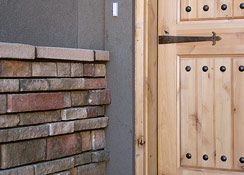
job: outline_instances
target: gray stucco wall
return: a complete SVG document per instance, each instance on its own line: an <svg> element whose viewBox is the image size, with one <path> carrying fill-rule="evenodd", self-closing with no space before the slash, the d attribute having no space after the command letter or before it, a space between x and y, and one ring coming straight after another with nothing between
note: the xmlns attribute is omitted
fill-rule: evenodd
<svg viewBox="0 0 244 175"><path fill-rule="evenodd" d="M117 0L119 3L119 17L112 17L112 0L0 0L0 42L13 42L30 44L40 46L49 46L94 49L104 49L110 51L110 61L107 68L108 87L111 91L112 104L107 109L106 113L110 119L109 126L106 132L107 148L110 152L110 160L108 164L107 171L107 175L130 175L134 174L134 47L134 0Z"/></svg>

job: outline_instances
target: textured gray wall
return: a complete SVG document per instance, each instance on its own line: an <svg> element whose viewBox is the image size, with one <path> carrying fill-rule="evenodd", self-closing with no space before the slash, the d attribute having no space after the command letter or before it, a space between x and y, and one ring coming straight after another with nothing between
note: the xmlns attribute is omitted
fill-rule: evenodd
<svg viewBox="0 0 244 175"><path fill-rule="evenodd" d="M36 45L94 49L104 49L110 51L111 56L111 60L108 65L107 75L108 81L108 87L111 91L112 103L107 110L107 114L110 119L109 126L107 130L107 148L111 153L111 158L108 164L107 175L130 175L134 174L134 78L134 20L134 0L116 0L119 4L119 17L112 17L112 0L0 0L0 42L16 42Z"/></svg>
<svg viewBox="0 0 244 175"><path fill-rule="evenodd" d="M112 0L105 0L105 49L110 51L110 61L107 68L108 70L108 87L111 91L112 103L107 109L106 114L110 117L109 124L106 135L107 141L107 147L110 152L110 160L108 164L108 168L107 175L130 175L134 174L134 108L134 69L134 57L133 52L134 48L134 26L133 21L134 17L133 2L132 0L118 0L115 2L119 2L119 17L112 17Z"/></svg>
<svg viewBox="0 0 244 175"><path fill-rule="evenodd" d="M104 0L0 0L0 42L13 42L47 46L65 47L95 49L104 49Z"/></svg>

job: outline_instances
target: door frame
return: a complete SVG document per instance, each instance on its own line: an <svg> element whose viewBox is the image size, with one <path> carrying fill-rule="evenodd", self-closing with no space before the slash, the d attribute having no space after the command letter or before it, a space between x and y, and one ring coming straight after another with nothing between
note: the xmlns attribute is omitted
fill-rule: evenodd
<svg viewBox="0 0 244 175"><path fill-rule="evenodd" d="M157 102L157 84L158 78L157 71L158 67L157 58L158 47L157 16L157 0L136 0L135 3L135 175L157 175L158 168L157 161L158 157L157 152L157 135L158 131L157 120L158 115L157 114L158 103Z"/></svg>

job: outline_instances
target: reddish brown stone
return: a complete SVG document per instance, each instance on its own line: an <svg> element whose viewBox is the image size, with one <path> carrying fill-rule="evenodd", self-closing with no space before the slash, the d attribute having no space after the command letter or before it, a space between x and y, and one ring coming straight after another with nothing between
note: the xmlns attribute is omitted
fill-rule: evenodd
<svg viewBox="0 0 244 175"><path fill-rule="evenodd" d="M30 111L41 110L56 109L63 108L64 106L64 93L35 93L33 94L9 94L7 97L8 104L8 108L7 112L19 112Z"/></svg>
<svg viewBox="0 0 244 175"><path fill-rule="evenodd" d="M71 63L71 76L74 77L82 77L83 75L83 64L81 63Z"/></svg>
<svg viewBox="0 0 244 175"><path fill-rule="evenodd" d="M84 84L85 89L105 89L107 87L107 83L105 78L94 78L92 79L85 79L85 86Z"/></svg>
<svg viewBox="0 0 244 175"><path fill-rule="evenodd" d="M86 132L81 132L82 138L82 151L86 151L91 150L91 132L89 131L84 131Z"/></svg>
<svg viewBox="0 0 244 175"><path fill-rule="evenodd" d="M82 136L79 132L75 134L66 135L62 136L52 137L47 139L47 155L46 159L48 160L58 158L67 156L80 153L82 152Z"/></svg>
<svg viewBox="0 0 244 175"><path fill-rule="evenodd" d="M0 77L30 77L31 75L31 66L30 62L18 61L9 61L3 60L1 61L0 62Z"/></svg>
<svg viewBox="0 0 244 175"><path fill-rule="evenodd" d="M98 113L97 107L87 107L86 109L87 113L87 117L95 117L99 114Z"/></svg>
<svg viewBox="0 0 244 175"><path fill-rule="evenodd" d="M95 76L95 65L93 64L84 64L84 69L83 67L84 75L85 76Z"/></svg>
<svg viewBox="0 0 244 175"><path fill-rule="evenodd" d="M90 91L89 98L88 102L89 102L90 105L95 105L110 104L111 100L110 99L110 94L109 90L92 90L94 91Z"/></svg>
<svg viewBox="0 0 244 175"><path fill-rule="evenodd" d="M71 64L69 63L57 63L57 72L59 77L69 77L71 74Z"/></svg>

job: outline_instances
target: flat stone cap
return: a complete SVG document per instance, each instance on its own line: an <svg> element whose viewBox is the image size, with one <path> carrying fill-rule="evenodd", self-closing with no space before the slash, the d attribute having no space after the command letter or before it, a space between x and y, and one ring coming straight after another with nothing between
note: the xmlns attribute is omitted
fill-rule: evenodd
<svg viewBox="0 0 244 175"><path fill-rule="evenodd" d="M34 46L30 45L13 43L6 43L0 42L0 58L15 59L33 59L37 58L46 59L70 60L75 61L83 61L87 62L100 61L109 61L109 53L108 51L98 50L80 49L76 48L72 48L50 47Z"/></svg>
<svg viewBox="0 0 244 175"><path fill-rule="evenodd" d="M68 48L50 47L36 47L37 53L37 58L57 59L68 60L86 61L94 61L94 51L92 50L78 49Z"/></svg>
<svg viewBox="0 0 244 175"><path fill-rule="evenodd" d="M20 59L35 59L35 47L30 45L21 44L13 43L6 43L0 42L0 58Z"/></svg>

